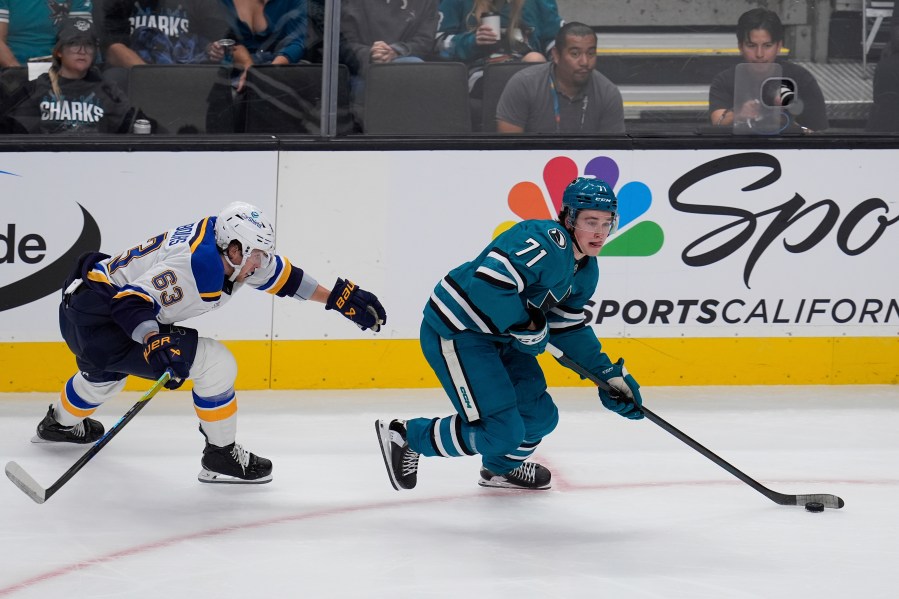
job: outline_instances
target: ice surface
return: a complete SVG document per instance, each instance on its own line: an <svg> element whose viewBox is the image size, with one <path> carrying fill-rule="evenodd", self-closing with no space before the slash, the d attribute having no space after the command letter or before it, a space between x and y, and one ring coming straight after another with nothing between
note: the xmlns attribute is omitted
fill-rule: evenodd
<svg viewBox="0 0 899 599"><path fill-rule="evenodd" d="M648 421L631 422L604 410L590 389L554 389L561 412L560 427L541 444L535 458L553 471L553 490L538 493L479 488L477 458L422 458L416 490L394 492L385 473L372 423L378 417L446 416L449 404L438 390L240 392L239 443L274 462L274 482L256 486L210 485L196 482L202 442L188 392L163 392L45 505L37 505L9 481L0 482L0 597L204 597L515 598L546 597L671 598L896 597L899 580L899 386L824 386L820 387L757 387L643 388L648 407L765 486L788 494L833 493L846 500L846 508L812 515L799 507L780 507ZM86 449L28 442L54 394L8 394L0 396L0 458L16 461L44 486L50 486ZM101 407L96 416L110 427L140 396L129 392Z"/></svg>

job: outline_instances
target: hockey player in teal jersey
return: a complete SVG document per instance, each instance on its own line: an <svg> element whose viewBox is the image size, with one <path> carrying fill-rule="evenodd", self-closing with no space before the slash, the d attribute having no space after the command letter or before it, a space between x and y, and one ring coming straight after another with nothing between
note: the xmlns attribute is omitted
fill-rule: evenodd
<svg viewBox="0 0 899 599"><path fill-rule="evenodd" d="M257 484L272 481L272 461L249 452L236 442L237 398L234 387L238 364L227 347L217 340L199 336L198 332L179 323L222 307L245 287L283 298L323 303L326 310L335 310L361 328L377 332L386 321L386 312L375 295L340 277L331 291L275 251L275 224L258 208L244 202L233 202L218 214L172 229L115 256L94 252L82 255L66 281L59 310L60 330L80 369L65 384L61 394L38 425L34 443L95 443L105 434L102 423L90 417L99 406L123 389L128 375L155 380L170 368L175 376L164 386L175 390L188 378L193 382L192 398L205 443L198 480L208 483Z"/></svg>
<svg viewBox="0 0 899 599"><path fill-rule="evenodd" d="M584 307L596 289L599 276L597 257L608 236L616 230L619 203L610 187L600 179L579 177L565 189L559 220L529 220L517 224L493 240L476 259L454 269L439 282L426 305L420 335L422 350L457 412L442 418L377 420L375 424L389 478L395 489L411 489L416 485L419 455L450 457L481 454L480 486L526 489L549 489L552 475L546 467L529 460L543 438L555 428L559 416L536 358L550 342L610 385L610 390L598 389L603 406L630 419L642 419L640 387L625 368L623 359L613 364L587 322Z"/></svg>

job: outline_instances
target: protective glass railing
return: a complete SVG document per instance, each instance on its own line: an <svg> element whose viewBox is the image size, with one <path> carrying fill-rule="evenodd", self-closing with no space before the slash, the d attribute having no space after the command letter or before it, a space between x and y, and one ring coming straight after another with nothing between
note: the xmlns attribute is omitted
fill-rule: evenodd
<svg viewBox="0 0 899 599"><path fill-rule="evenodd" d="M257 134L344 137L385 135L419 137L486 137L528 135L567 137L690 135L899 135L899 28L893 16L894 3L869 0L785 1L776 13L749 1L662 2L641 0L622 3L576 0L155 0L75 0L33 4L0 0L0 134L55 135L122 134Z"/></svg>

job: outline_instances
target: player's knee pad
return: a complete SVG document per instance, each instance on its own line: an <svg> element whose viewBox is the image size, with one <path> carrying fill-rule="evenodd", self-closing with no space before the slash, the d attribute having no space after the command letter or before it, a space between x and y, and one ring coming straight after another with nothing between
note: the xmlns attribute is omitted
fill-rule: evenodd
<svg viewBox="0 0 899 599"><path fill-rule="evenodd" d="M79 398L93 405L100 405L121 391L125 387L126 379L124 376L118 380L106 381L98 381L85 377L80 371L70 379L71 388ZM66 385L66 393L68 394L70 390L70 385Z"/></svg>
<svg viewBox="0 0 899 599"><path fill-rule="evenodd" d="M517 449L524 440L525 432L525 425L517 409L511 408L485 418L480 421L480 430L476 435L478 453L485 455L505 455Z"/></svg>
<svg viewBox="0 0 899 599"><path fill-rule="evenodd" d="M83 373L79 372L70 378L67 382L55 405L55 416L58 422L64 426L73 426L83 419L92 415L97 408L121 390L125 384L125 379L101 381L92 381L86 378Z"/></svg>
<svg viewBox="0 0 899 599"><path fill-rule="evenodd" d="M213 339L200 337L198 340L195 357L191 369L190 374L194 387L194 393L202 397L214 397L226 392L233 388L237 374L237 363L232 353L221 343Z"/></svg>
<svg viewBox="0 0 899 599"><path fill-rule="evenodd" d="M559 419L559 415L557 407L548 393L544 392L540 398L536 401L533 407L528 413L524 415L525 429L526 429L525 440L530 441L538 441L551 433L557 426Z"/></svg>

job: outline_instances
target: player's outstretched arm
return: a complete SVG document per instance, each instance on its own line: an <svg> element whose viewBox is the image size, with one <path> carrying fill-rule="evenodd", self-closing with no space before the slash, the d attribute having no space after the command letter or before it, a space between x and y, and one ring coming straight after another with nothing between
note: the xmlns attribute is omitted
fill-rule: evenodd
<svg viewBox="0 0 899 599"><path fill-rule="evenodd" d="M337 310L345 317L353 322L363 330L370 329L375 332L380 331L382 325L386 323L386 312L379 300L373 293L363 290L351 281L338 278L334 286L333 290L329 291L320 284L310 299L324 303L327 310Z"/></svg>

